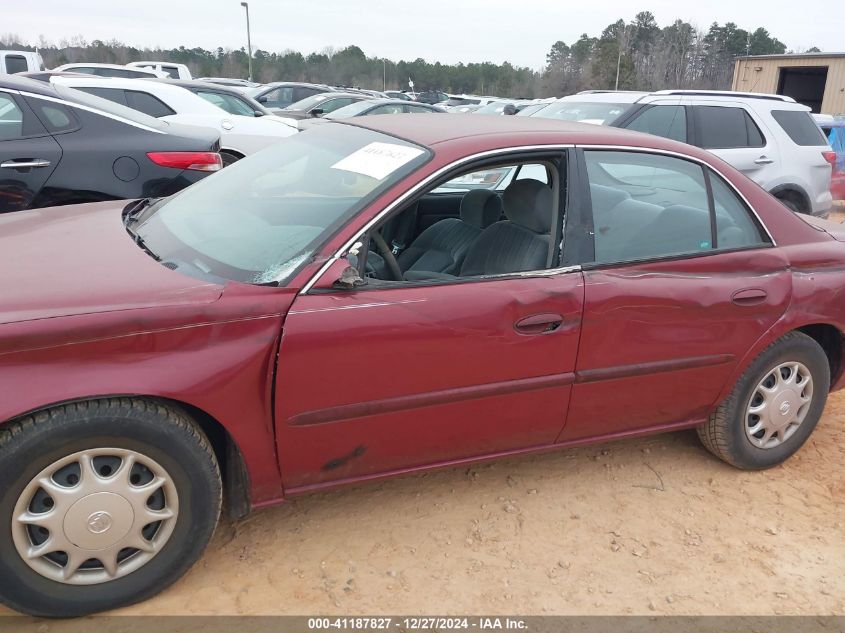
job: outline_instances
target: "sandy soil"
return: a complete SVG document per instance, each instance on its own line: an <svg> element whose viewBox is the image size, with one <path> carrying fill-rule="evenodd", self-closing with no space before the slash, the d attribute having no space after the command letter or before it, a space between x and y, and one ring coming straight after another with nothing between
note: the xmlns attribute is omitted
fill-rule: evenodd
<svg viewBox="0 0 845 633"><path fill-rule="evenodd" d="M761 473L742 472L719 462L701 448L693 432L682 432L416 476L298 499L278 508L258 512L239 524L222 524L205 556L184 579L156 598L116 613L127 614L712 614L845 614L845 393L833 394L821 423L805 447L784 466Z"/></svg>

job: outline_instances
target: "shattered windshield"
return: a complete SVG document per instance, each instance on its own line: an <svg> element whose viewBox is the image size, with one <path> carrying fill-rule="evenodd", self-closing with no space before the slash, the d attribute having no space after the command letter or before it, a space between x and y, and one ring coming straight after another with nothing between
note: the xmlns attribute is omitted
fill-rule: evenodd
<svg viewBox="0 0 845 633"><path fill-rule="evenodd" d="M157 206L156 211L132 229L149 249L167 265L189 273L251 283L284 283L300 266L311 258L324 239L347 221L370 200L420 166L429 155L426 149L397 138L354 126L331 124L290 137L195 184Z"/></svg>

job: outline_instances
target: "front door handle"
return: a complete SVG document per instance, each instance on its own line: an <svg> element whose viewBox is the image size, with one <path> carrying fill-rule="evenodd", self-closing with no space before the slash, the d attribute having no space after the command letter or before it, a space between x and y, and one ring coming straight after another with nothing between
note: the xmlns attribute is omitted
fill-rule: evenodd
<svg viewBox="0 0 845 633"><path fill-rule="evenodd" d="M563 318L561 315L552 313L544 313L526 317L518 321L514 324L514 328L518 333L531 335L536 334L545 334L553 332L559 328L563 322Z"/></svg>
<svg viewBox="0 0 845 633"><path fill-rule="evenodd" d="M740 306L754 306L764 303L768 296L765 290L758 288L748 288L746 289L738 290L731 295L731 299L734 304Z"/></svg>
<svg viewBox="0 0 845 633"><path fill-rule="evenodd" d="M754 161L755 164L759 165L763 165L770 164L774 162L774 160L767 157L767 156L763 155Z"/></svg>
<svg viewBox="0 0 845 633"><path fill-rule="evenodd" d="M42 168L47 167L51 164L49 160L41 159L26 159L24 160L13 160L0 163L0 168L20 169L29 168Z"/></svg>

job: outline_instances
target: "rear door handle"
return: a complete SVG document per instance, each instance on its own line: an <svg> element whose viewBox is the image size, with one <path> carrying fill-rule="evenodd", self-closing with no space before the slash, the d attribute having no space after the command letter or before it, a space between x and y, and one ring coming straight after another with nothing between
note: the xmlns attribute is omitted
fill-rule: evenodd
<svg viewBox="0 0 845 633"><path fill-rule="evenodd" d="M545 334L553 332L559 328L563 322L563 316L553 313L544 313L526 317L518 321L514 325L514 329L521 334Z"/></svg>
<svg viewBox="0 0 845 633"><path fill-rule="evenodd" d="M0 168L22 169L25 168L42 168L47 167L51 164L49 160L41 159L27 159L25 160L13 160L0 163Z"/></svg>
<svg viewBox="0 0 845 633"><path fill-rule="evenodd" d="M767 156L763 155L754 161L755 164L762 165L770 164L774 162L774 160L767 157Z"/></svg>
<svg viewBox="0 0 845 633"><path fill-rule="evenodd" d="M767 293L765 290L758 288L749 288L747 289L742 289L735 292L731 295L731 299L734 304L740 306L752 306L762 304L767 298Z"/></svg>

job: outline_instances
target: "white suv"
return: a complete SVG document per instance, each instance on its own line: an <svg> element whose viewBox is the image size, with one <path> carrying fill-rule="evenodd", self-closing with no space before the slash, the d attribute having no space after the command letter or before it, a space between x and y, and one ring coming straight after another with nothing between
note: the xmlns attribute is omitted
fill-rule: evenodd
<svg viewBox="0 0 845 633"><path fill-rule="evenodd" d="M581 93L564 98L532 116L550 115L555 105L559 109L550 117L601 123L671 138L707 149L744 173L795 211L816 215L825 215L833 204L830 192L831 172L828 142L810 115L810 109L786 96L752 93L680 90L667 90L649 93L600 92ZM607 107L608 103L615 105L611 112ZM567 108L560 110L560 103L565 103ZM596 116L597 111L608 115Z"/></svg>

